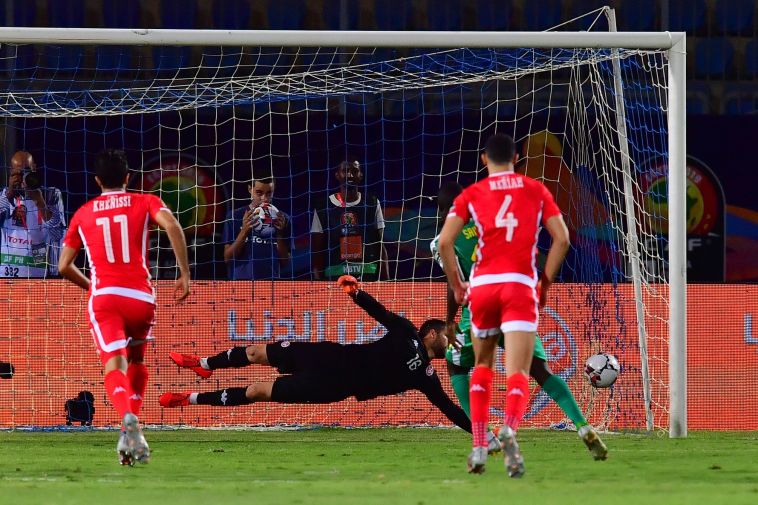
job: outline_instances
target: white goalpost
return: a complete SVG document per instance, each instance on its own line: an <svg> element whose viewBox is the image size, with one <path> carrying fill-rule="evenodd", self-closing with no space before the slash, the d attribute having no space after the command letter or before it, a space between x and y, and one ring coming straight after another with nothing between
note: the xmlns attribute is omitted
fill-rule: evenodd
<svg viewBox="0 0 758 505"><path fill-rule="evenodd" d="M572 276L561 302L587 320L584 350L611 346L640 360L621 372L639 376L640 386L601 399L614 411L614 402L641 402L644 412L641 429L667 429L670 438L687 437L686 244L686 35L682 32L616 32L614 15L610 15L611 32L410 32L169 30L57 28L0 28L0 61L6 61L7 84L0 88L0 115L14 138L38 125L21 126L12 122L27 118L51 122L51 128L63 128L56 120L177 112L171 135L182 136L185 122L212 123L214 140L193 132L195 151L213 152L211 145L230 142L235 158L274 169L275 158L296 157L300 151L327 149L320 145L338 136L345 149L382 152L382 166L397 165L391 177L370 174L387 199L406 178L417 177L421 195L402 194L396 207L404 212L413 207L414 218L384 216L397 230L397 242L410 241L417 246L437 222L425 201L446 177L470 183L476 175L476 152L487 133L502 128L524 145L527 174L550 179L572 210L576 234L582 237L574 255L577 267L591 270L600 257L612 264L607 274ZM105 46L137 48L146 54L155 47L192 48L203 54L200 65L181 65L170 72L143 77L142 58L109 83L76 70L36 74L32 63L21 73L13 73L25 47L51 46L98 48ZM394 262L413 271L407 286L383 281L377 285L398 303L412 299L411 312L419 316L444 307L437 291L429 291L419 280L438 280L433 273L416 274L423 257L405 259L399 246ZM319 283L299 279L285 284L209 284L208 289L236 301L250 292L250 300L273 299L286 290L293 322L300 311L297 299L310 290L326 293ZM423 125L417 141L430 143L409 155L402 149L414 136L389 145L383 122L404 123L427 115L440 119L451 99L460 100L460 115L438 135ZM47 308L81 304L81 299L69 300L59 284L14 286L12 280L1 279L0 297L8 302L45 289ZM215 304L212 325L229 325L230 339L253 338L265 324L251 316L242 338L241 308L227 315L222 301ZM300 187L311 176L288 165L288 199L311 198L312 187ZM281 411L251 421L238 412L221 423L290 423L290 414L301 420L304 411ZM654 159L666 166L667 194L651 197L649 166ZM307 306L302 338L313 338L333 315L317 316L318 307ZM27 330L0 345L0 358L23 354L24 342L38 338ZM270 161L249 146L250 154L238 155L235 142L244 135L248 143L267 142ZM137 132L142 143L150 131L163 136L167 128L157 119ZM210 187L220 195L223 184L195 176L193 192ZM198 111L250 106L251 111L199 117ZM268 338L275 335L285 316L268 313ZM425 169L436 148L435 135L442 137L438 167ZM174 330L200 342L190 323L178 322ZM33 419L24 421L0 414L0 425L36 424ZM63 334L86 334L83 326L62 322ZM330 113L352 118L338 130L329 123ZM22 387L38 390L39 372L32 372ZM596 392L583 390L583 406L591 410ZM234 183L250 178L235 166L229 170ZM223 226L224 216L213 214L203 226ZM323 294L329 312L342 313L329 294ZM381 50L408 48L408 54L385 57ZM64 308L49 317L70 318L77 310ZM613 295L598 294L593 285L608 284ZM166 141L156 141L155 157L164 156ZM163 255L168 243L160 237L153 250ZM555 316L555 335L570 325ZM552 137L560 137L562 149L547 149ZM209 64L209 47L220 48L219 57ZM244 126L231 126L232 139L224 138L226 122ZM626 414L609 413L604 427ZM278 132L275 119L281 116L287 134ZM20 76L42 84L22 87ZM73 178L74 168L62 170L60 178ZM77 69L83 67L92 56L79 56ZM226 162L218 155L208 165L219 166ZM47 406L34 405L46 420ZM68 395L80 386L72 385L59 394ZM638 342L623 339L632 330ZM173 374L163 384L179 384ZM168 421L194 423L192 418L173 419ZM331 98L342 100L336 113ZM78 381L60 372L65 383ZM155 413L154 422L164 422L163 414ZM422 167L420 175L410 172L414 165ZM329 179L328 169L314 176ZM308 215L298 217L306 230ZM46 375L49 389L56 378ZM550 173L541 165L555 163ZM349 129L364 132L355 138ZM164 192L163 181L154 186Z"/></svg>

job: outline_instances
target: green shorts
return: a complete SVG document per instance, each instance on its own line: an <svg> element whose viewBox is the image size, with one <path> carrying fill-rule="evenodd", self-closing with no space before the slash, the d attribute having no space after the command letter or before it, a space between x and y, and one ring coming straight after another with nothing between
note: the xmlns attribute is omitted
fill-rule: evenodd
<svg viewBox="0 0 758 505"><path fill-rule="evenodd" d="M461 346L459 350L449 347L446 352L446 360L455 365L466 368L472 368L475 363L475 357L470 335L470 314L467 307L464 307L461 316L459 327L461 331L456 336L457 341ZM535 334L535 341L533 357L547 362L547 359L541 339L538 334ZM503 336L501 336L498 345L504 348L504 343Z"/></svg>

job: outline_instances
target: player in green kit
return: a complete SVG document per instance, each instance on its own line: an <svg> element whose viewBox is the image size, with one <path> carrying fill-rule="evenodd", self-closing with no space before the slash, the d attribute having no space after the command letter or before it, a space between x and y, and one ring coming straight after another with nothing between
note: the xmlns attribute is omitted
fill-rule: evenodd
<svg viewBox="0 0 758 505"><path fill-rule="evenodd" d="M579 408L566 382L550 370L540 336L535 334L535 344L530 374L542 388L560 407L575 425L580 436L596 460L604 460L607 456L607 449L595 430L589 424ZM469 403L469 373L475 362L473 348L470 335L470 313L468 307L464 305L456 331L448 331L448 335L456 334L456 343L449 346L446 356L452 386L463 410L470 416ZM475 262L478 240L478 234L474 221L469 221L464 227L454 244L459 273L463 280L468 280L472 266ZM457 182L447 182L441 187L438 194L438 203L439 215L446 216L454 200L462 192L462 188ZM448 289L446 322L455 327L455 319L459 307L450 289ZM437 246L439 236L431 242L431 249L436 261L441 264ZM500 346L504 345L501 337Z"/></svg>

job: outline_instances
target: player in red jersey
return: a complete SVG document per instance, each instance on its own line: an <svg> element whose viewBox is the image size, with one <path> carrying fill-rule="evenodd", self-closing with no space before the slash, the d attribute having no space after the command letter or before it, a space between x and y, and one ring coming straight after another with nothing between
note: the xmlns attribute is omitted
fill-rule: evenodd
<svg viewBox="0 0 758 505"><path fill-rule="evenodd" d="M489 176L465 189L455 200L440 234L439 251L449 283L459 304L468 298L471 317L475 363L470 385L470 407L473 437L473 449L468 459L469 471L479 473L483 471L487 455L487 431L496 345L501 333L505 335L506 363L506 391L505 424L500 433L509 477L521 477L524 472L523 458L516 442L515 432L528 405L529 386L528 379L538 319L538 307L544 306L548 288L558 273L569 246L569 235L559 209L547 188L538 181L514 172L514 164L517 160L513 138L497 133L488 139L482 161L488 169ZM468 283L462 281L456 267L454 241L470 218L478 228L479 242L477 258ZM536 265L537 241L541 223L547 228L552 240L542 276L538 277Z"/></svg>
<svg viewBox="0 0 758 505"><path fill-rule="evenodd" d="M166 231L175 255L180 274L175 287L175 300L179 303L189 295L189 271L186 245L183 230L171 212L159 198L154 195L126 192L129 170L125 154L119 150L105 150L98 155L95 162L96 180L102 191L101 195L85 203L73 216L59 259L59 272L68 280L90 292L88 303L88 314L90 330L103 366L106 392L123 422L121 435L117 447L121 464L148 463L150 452L139 425L138 418L148 378L147 369L143 362L146 341L149 337L155 311L155 299L147 263L148 230L151 224L156 224ZM82 247L86 249L91 275L89 280L73 263Z"/></svg>

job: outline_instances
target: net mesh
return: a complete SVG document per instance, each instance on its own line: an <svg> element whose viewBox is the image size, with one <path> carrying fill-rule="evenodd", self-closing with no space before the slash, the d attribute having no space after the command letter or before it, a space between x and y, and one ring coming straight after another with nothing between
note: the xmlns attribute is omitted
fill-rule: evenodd
<svg viewBox="0 0 758 505"><path fill-rule="evenodd" d="M222 371L202 383L170 364L166 353L176 349L206 356L238 345L282 340L363 342L380 337L383 330L325 281L312 281L313 217L336 188L334 169L343 160L359 160L365 176L358 189L373 208L378 201L385 224L381 246L367 242L388 270L366 287L390 308L407 314L415 323L445 314L445 278L429 252L429 243L439 229L435 197L442 182L455 179L465 186L484 176L478 157L486 137L498 131L514 136L520 149L519 170L544 182L556 198L571 232L572 246L540 328L551 367L568 382L591 422L609 429L644 429L645 413L636 310L631 263L638 260L655 427L667 427L667 305L666 256L667 62L660 51L588 49L504 49L392 50L388 49L27 46L0 45L0 114L3 118L6 159L18 148L32 152L44 177L44 187L61 189L64 223L83 202L99 193L90 172L93 156L104 148L124 148L135 173L129 188L157 193L171 207L186 230L196 288L189 305L177 308L169 302L176 269L167 237L153 232L150 244L151 270L158 286L158 316L147 362L152 372L143 419L149 423L185 423L198 426L320 424L355 426L394 424L447 424L446 420L415 392L361 403L350 400L327 406L262 404L247 408L162 410L157 405L157 394L167 391L207 390L271 379L276 372L260 367ZM95 425L118 422L103 393L101 372L87 327L84 293L60 280L2 279L0 360L13 362L17 374L0 385L0 426L49 425L64 423L63 401L86 389L95 393ZM274 205L290 219L286 238L290 259L268 258L277 279L229 280L233 269L224 259L224 247L236 236L232 211L249 204L248 183L272 175L275 180ZM614 389L592 390L582 375L584 359L600 351L614 354L623 366ZM526 425L546 426L560 422L564 415L535 387ZM614 57L620 63L628 151L622 146L613 70ZM493 406L504 404L504 370L500 367ZM435 364L450 395L444 364ZM541 236L542 259L550 240ZM15 277L6 263L3 277Z"/></svg>

